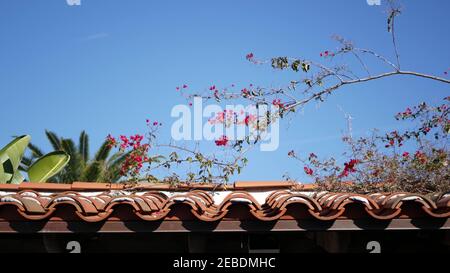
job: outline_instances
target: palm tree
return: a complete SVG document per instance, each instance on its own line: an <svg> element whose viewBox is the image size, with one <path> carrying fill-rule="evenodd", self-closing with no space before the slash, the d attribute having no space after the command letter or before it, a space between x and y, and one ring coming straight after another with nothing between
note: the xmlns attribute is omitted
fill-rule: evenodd
<svg viewBox="0 0 450 273"><path fill-rule="evenodd" d="M91 160L89 153L89 138L85 131L81 132L78 145L71 139L59 137L56 133L46 130L45 133L50 143L55 151L64 151L70 155L70 160L65 169L51 179L49 182L68 183L76 181L95 182L118 182L122 176L120 173L120 168L125 159L127 154L117 153L110 155L111 149L108 145L107 140L103 143ZM29 147L31 151L31 156L27 157L24 156L21 162L20 169L24 171L38 158L44 154L38 147L30 142Z"/></svg>

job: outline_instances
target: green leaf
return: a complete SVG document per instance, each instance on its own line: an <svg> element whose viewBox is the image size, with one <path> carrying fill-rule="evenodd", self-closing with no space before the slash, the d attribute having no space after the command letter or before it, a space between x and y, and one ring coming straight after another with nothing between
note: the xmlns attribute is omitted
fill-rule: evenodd
<svg viewBox="0 0 450 273"><path fill-rule="evenodd" d="M56 151L48 154L44 156L39 159L29 167L28 172L28 177L31 182L46 182L50 178L55 175L64 168L69 161L70 157L67 153L60 151Z"/></svg>
<svg viewBox="0 0 450 273"><path fill-rule="evenodd" d="M0 184L4 184L9 182L13 176L14 172L13 167L10 160L6 154L0 154Z"/></svg>
<svg viewBox="0 0 450 273"><path fill-rule="evenodd" d="M31 137L27 135L23 135L16 138L2 149L0 151L0 162L2 163L2 167L0 171L0 183L9 183L14 176L17 171L24 153L31 139ZM5 171L5 166L7 167ZM4 180L9 179L10 180Z"/></svg>
<svg viewBox="0 0 450 273"><path fill-rule="evenodd" d="M308 72L310 68L310 64L304 62L300 65L302 66L302 70L305 72Z"/></svg>
<svg viewBox="0 0 450 273"><path fill-rule="evenodd" d="M308 79L305 79L304 82L310 87L314 86L313 85L312 81Z"/></svg>
<svg viewBox="0 0 450 273"><path fill-rule="evenodd" d="M296 61L292 62L291 66L292 70L294 70L296 72L300 71L299 70L300 62L301 64L300 60L294 60Z"/></svg>
<svg viewBox="0 0 450 273"><path fill-rule="evenodd" d="M24 181L24 178L20 171L16 171L10 182L12 184L19 184Z"/></svg>

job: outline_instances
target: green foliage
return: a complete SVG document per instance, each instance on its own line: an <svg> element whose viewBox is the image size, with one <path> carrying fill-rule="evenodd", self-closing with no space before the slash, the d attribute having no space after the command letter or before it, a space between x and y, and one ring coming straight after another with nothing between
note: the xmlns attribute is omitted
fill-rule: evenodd
<svg viewBox="0 0 450 273"><path fill-rule="evenodd" d="M5 183L18 184L24 181L24 177L20 171L28 171L28 178L33 182L45 182L63 169L70 159L70 156L64 152L52 153L42 156L42 153L34 146L32 144L30 149L33 155L40 158L33 164L31 164L32 160L24 155L26 149L29 145L31 137L27 135L23 135L16 138L2 149L0 151L0 183ZM23 162L25 162L32 165L27 169L23 167Z"/></svg>
<svg viewBox="0 0 450 273"><path fill-rule="evenodd" d="M33 182L38 181L45 181L55 175L59 172L66 166L70 159L70 157L67 153L60 151L56 151L48 154L40 158L31 165L28 169L28 174L29 180Z"/></svg>
<svg viewBox="0 0 450 273"><path fill-rule="evenodd" d="M77 144L72 139L59 137L56 133L47 130L45 133L52 147L57 151L64 152L70 155L66 168L52 178L52 182L64 183L68 183L76 181L95 182L116 182L120 180L122 176L120 173L121 162L126 158L120 153L110 155L111 149L108 145L107 141L104 142L95 154L92 160L89 155L89 135L83 130L79 137L79 141ZM22 159L22 165L25 170L31 168L32 164L35 160L35 153L40 150L32 144L28 145L32 151L31 158L26 158Z"/></svg>
<svg viewBox="0 0 450 273"><path fill-rule="evenodd" d="M281 70L285 69L289 67L294 71L297 72L301 70L306 73L310 70L310 65L308 62L299 60L297 59L293 60L290 64L288 57L275 57L277 58L272 58L271 62L272 64L272 68L277 69L281 69Z"/></svg>

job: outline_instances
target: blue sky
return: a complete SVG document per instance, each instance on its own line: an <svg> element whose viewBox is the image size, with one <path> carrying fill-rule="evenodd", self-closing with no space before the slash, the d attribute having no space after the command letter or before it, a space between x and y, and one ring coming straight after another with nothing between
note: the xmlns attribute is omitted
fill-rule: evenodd
<svg viewBox="0 0 450 273"><path fill-rule="evenodd" d="M186 83L193 90L202 90L213 84L220 86L235 84L242 88L251 83L262 86L280 85L291 80L293 75L250 64L244 57L251 51L258 57L267 58L280 55L301 56L318 59L319 52L338 46L329 38L336 33L352 40L360 47L372 48L389 57L393 56L389 35L386 31L386 6L368 6L365 0L339 1L298 1L167 1L81 0L81 6L68 6L65 0L33 1L17 0L0 0L0 90L2 106L0 110L1 122L0 144L6 144L13 135L30 134L36 144L50 150L43 130L50 129L65 137L77 138L83 128L91 136L91 147L98 147L107 134L131 134L137 131L145 132L145 118L156 119L163 123L162 136L168 138L170 134L170 111L175 104L184 103L175 90L175 86ZM307 182L301 167L287 157L287 152L292 149L306 153L313 151L321 156L340 155L343 150L340 137L347 125L339 106L354 117L353 126L355 133L363 134L374 128L388 129L400 126L392 116L408 106L424 101L436 103L449 94L449 86L421 79L397 77L342 89L319 107L311 105L304 109L304 114L293 116L290 126L283 122L280 147L276 152L261 152L256 150L249 155L250 163L237 180L277 180L287 171L294 177ZM403 1L404 11L397 22L398 40L403 68L441 76L450 66L449 37L448 33L450 2L440 0L420 1Z"/></svg>

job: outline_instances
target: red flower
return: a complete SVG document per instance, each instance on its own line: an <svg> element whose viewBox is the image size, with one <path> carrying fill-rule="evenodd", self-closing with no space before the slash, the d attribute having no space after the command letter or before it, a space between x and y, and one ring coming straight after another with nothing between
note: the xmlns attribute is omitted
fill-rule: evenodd
<svg viewBox="0 0 450 273"><path fill-rule="evenodd" d="M245 125L248 126L250 117L247 115L244 120Z"/></svg>
<svg viewBox="0 0 450 273"><path fill-rule="evenodd" d="M156 120L154 123L153 121L153 126L157 126L159 124Z"/></svg>
<svg viewBox="0 0 450 273"><path fill-rule="evenodd" d="M353 160L350 160L348 164L349 168L353 169L355 165L359 163L360 161L356 159L351 159Z"/></svg>
<svg viewBox="0 0 450 273"><path fill-rule="evenodd" d="M248 126L249 126L250 123L256 119L254 115L247 115L244 120L245 125Z"/></svg>
<svg viewBox="0 0 450 273"><path fill-rule="evenodd" d="M407 157L409 157L409 152L405 152L401 155L406 158Z"/></svg>
<svg viewBox="0 0 450 273"><path fill-rule="evenodd" d="M253 53L249 53L246 55L246 59L249 60L253 59L254 55Z"/></svg>
<svg viewBox="0 0 450 273"><path fill-rule="evenodd" d="M183 86L184 89L188 88L188 87L185 83Z"/></svg>
<svg viewBox="0 0 450 273"><path fill-rule="evenodd" d="M212 91L216 89L216 86L214 85L210 87L209 90Z"/></svg>
<svg viewBox="0 0 450 273"><path fill-rule="evenodd" d="M117 142L115 138L110 134L107 137L108 147L111 148L115 146L116 146Z"/></svg>
<svg viewBox="0 0 450 273"><path fill-rule="evenodd" d="M415 159L419 161L423 164L427 162L427 159L426 154L420 151L417 151L414 156L415 156Z"/></svg>
<svg viewBox="0 0 450 273"><path fill-rule="evenodd" d="M340 179L342 177L347 177L349 175L349 171L347 169L343 169L345 170L339 175Z"/></svg>
<svg viewBox="0 0 450 273"><path fill-rule="evenodd" d="M343 172L338 176L341 177L345 177L349 175L349 173L352 173L357 171L354 169L357 164L361 162L360 161L356 159L351 159L349 162L345 163L344 164L344 168Z"/></svg>
<svg viewBox="0 0 450 273"><path fill-rule="evenodd" d="M313 170L310 168L306 166L304 168L305 173L308 175L312 176L313 174Z"/></svg>
<svg viewBox="0 0 450 273"><path fill-rule="evenodd" d="M272 102L272 104L275 106L279 106L277 107L283 108L284 104L285 103L282 103L280 99L274 99Z"/></svg>
<svg viewBox="0 0 450 273"><path fill-rule="evenodd" d="M324 57L333 56L331 57L335 56L335 54L327 50L325 51L320 53L320 57Z"/></svg>
<svg viewBox="0 0 450 273"><path fill-rule="evenodd" d="M412 114L412 110L409 108L407 108L403 114L407 116Z"/></svg>
<svg viewBox="0 0 450 273"><path fill-rule="evenodd" d="M125 149L129 144L129 140L126 136L122 135L121 134L120 138L122 142L121 147L120 145L121 149Z"/></svg>
<svg viewBox="0 0 450 273"><path fill-rule="evenodd" d="M228 140L227 136L223 135L223 136L219 138L219 139L215 141L215 144L218 146L225 146L227 145L229 140Z"/></svg>

